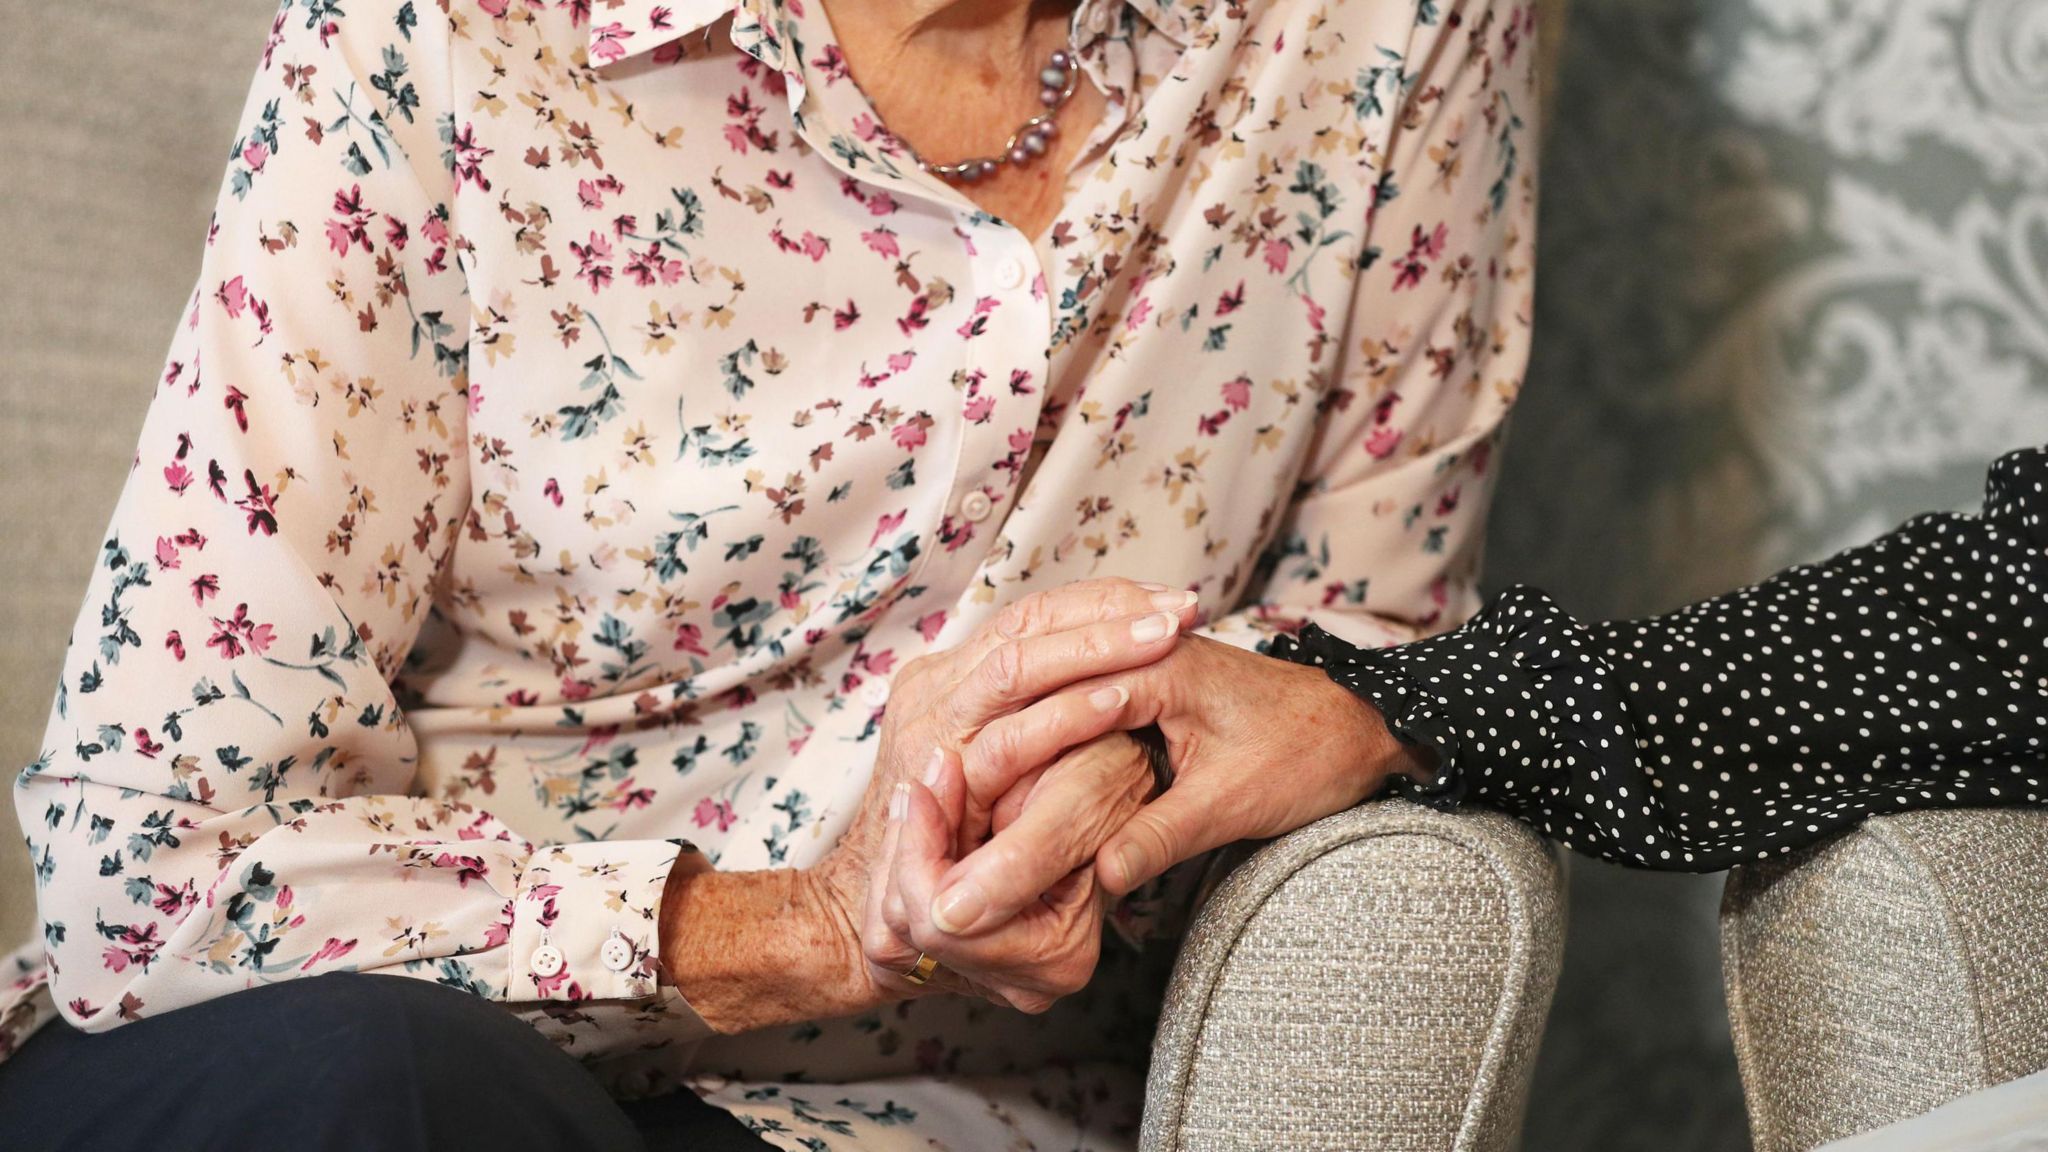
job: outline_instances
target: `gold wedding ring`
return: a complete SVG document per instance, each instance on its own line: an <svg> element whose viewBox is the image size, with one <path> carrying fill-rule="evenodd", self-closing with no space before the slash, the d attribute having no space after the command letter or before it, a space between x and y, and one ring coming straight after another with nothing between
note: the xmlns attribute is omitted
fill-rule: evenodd
<svg viewBox="0 0 2048 1152"><path fill-rule="evenodd" d="M921 986L927 983L939 967L938 961L922 951L913 967L901 975L913 985Z"/></svg>

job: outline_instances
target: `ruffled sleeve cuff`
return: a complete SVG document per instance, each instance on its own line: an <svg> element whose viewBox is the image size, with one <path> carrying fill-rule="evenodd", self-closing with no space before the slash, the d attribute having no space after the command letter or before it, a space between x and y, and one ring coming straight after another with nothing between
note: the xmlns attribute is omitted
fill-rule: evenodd
<svg viewBox="0 0 2048 1152"><path fill-rule="evenodd" d="M2048 448L2032 447L2015 450L1995 460L1988 472L1983 514L1985 519L2013 531L2024 539L2048 545Z"/></svg>
<svg viewBox="0 0 2048 1152"><path fill-rule="evenodd" d="M1276 637L1269 652L1272 656L1322 668L1332 679L1372 706L1382 717L1394 738L1421 752L1432 769L1427 781L1404 775L1395 775L1388 781L1387 794L1402 795L1433 808L1449 811L1458 807L1465 795L1464 779L1458 768L1458 735L1437 701L1390 654L1397 648L1357 648L1310 621L1296 634Z"/></svg>
<svg viewBox="0 0 2048 1152"><path fill-rule="evenodd" d="M1387 790L1441 810L1452 810L1471 799L1516 811L1553 792L1574 771L1615 767L1633 753L1596 738L1574 716L1602 714L1593 699L1605 678L1597 675L1599 658L1585 628L1539 589L1518 585L1499 594L1461 628L1424 640L1386 648L1356 648L1312 623L1273 644L1271 655L1317 666L1380 712L1395 738L1426 752L1435 765L1428 779L1392 778Z"/></svg>

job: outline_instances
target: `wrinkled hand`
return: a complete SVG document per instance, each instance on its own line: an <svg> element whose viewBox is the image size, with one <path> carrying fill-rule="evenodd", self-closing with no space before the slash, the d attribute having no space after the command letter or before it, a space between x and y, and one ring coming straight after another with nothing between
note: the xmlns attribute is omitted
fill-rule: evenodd
<svg viewBox="0 0 2048 1152"><path fill-rule="evenodd" d="M884 843L871 883L862 932L864 954L877 984L911 988L901 975L925 952L942 964L939 976L922 990L968 991L1028 1013L1042 1012L1088 983L1098 960L1104 899L1092 869L1095 850L1138 809L1153 781L1144 751L1128 737L1112 733L1064 753L1037 779L1013 826L1028 832L1027 841L1060 843L1065 872L1018 902L1017 910L998 927L969 936L946 932L934 921L935 892L953 864L968 792L957 753L942 751L920 782L895 784Z"/></svg>
<svg viewBox="0 0 2048 1152"><path fill-rule="evenodd" d="M1279 835L1365 800L1394 772L1422 775L1422 761L1392 736L1377 712L1318 669L1269 657L1200 636L1187 636L1165 659L1074 685L1069 695L1119 687L1129 693L1115 724L1124 730L1156 722L1165 734L1175 775L1171 788L1136 812L1096 853L1095 874L1105 894L1120 896L1181 861L1236 840ZM1028 820L1035 795L1018 818L953 867L942 881L935 904L947 926L967 934L989 931L1060 875L1077 839L1053 820ZM1008 808L1013 789L1030 788L1036 771L1081 729L1061 710L1041 703L990 721L968 747L963 762L970 807ZM945 916L964 892L979 914Z"/></svg>
<svg viewBox="0 0 2048 1152"><path fill-rule="evenodd" d="M1194 614L1193 597L1159 586L1109 579L1075 583L1025 598L1009 606L958 647L911 660L896 675L883 719L875 768L853 823L825 859L810 871L838 920L835 937L843 941L850 978L863 983L853 994L878 1004L910 993L911 985L877 974L860 956L872 878L882 855L890 801L899 784L919 787L936 754L957 753L988 725L1030 705L1044 717L1059 716L1065 736L1041 758L1050 762L1062 749L1113 729L1124 700L1123 690L1107 685L1074 692L1068 685L1155 661L1171 651ZM1061 878L1055 874L1037 889L1043 893ZM1087 862L1078 856L1061 874Z"/></svg>

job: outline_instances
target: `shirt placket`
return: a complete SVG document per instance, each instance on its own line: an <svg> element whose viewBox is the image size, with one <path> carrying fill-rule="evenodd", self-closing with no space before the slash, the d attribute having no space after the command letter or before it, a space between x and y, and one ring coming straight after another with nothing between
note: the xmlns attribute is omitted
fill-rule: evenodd
<svg viewBox="0 0 2048 1152"><path fill-rule="evenodd" d="M1012 507L1043 404L1054 319L1040 256L1029 236L987 214L952 186L918 168L909 156L884 151L885 135L862 141L850 126L879 116L852 82L831 83L812 69L833 37L817 0L742 0L733 25L734 44L784 73L794 129L815 152L848 177L884 189L897 199L948 212L964 263L938 272L957 287L950 380L959 430L942 511L923 533L924 550L904 586L917 591L923 603L914 611L887 613L867 644L913 650L956 643L973 625L954 606L984 597L970 586L1005 514ZM863 698L872 705L886 698L886 689L876 686Z"/></svg>

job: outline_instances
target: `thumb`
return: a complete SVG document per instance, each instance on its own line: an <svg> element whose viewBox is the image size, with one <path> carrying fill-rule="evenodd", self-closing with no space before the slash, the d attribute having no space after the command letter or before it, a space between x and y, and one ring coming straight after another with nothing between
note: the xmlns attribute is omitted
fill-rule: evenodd
<svg viewBox="0 0 2048 1152"><path fill-rule="evenodd" d="M914 782L901 783L903 811L900 822L897 849L893 864L892 886L910 908L920 907L929 902L938 879L950 866L953 835L941 800L929 786Z"/></svg>
<svg viewBox="0 0 2048 1152"><path fill-rule="evenodd" d="M935 799L948 835L957 840L967 804L970 799L962 758L958 750L940 745L929 762L922 782Z"/></svg>
<svg viewBox="0 0 2048 1152"><path fill-rule="evenodd" d="M1096 856L1096 872L1099 885L1112 897L1120 897L1187 859L1241 838L1247 834L1228 806L1209 794L1198 778L1184 780L1142 808L1102 845Z"/></svg>

